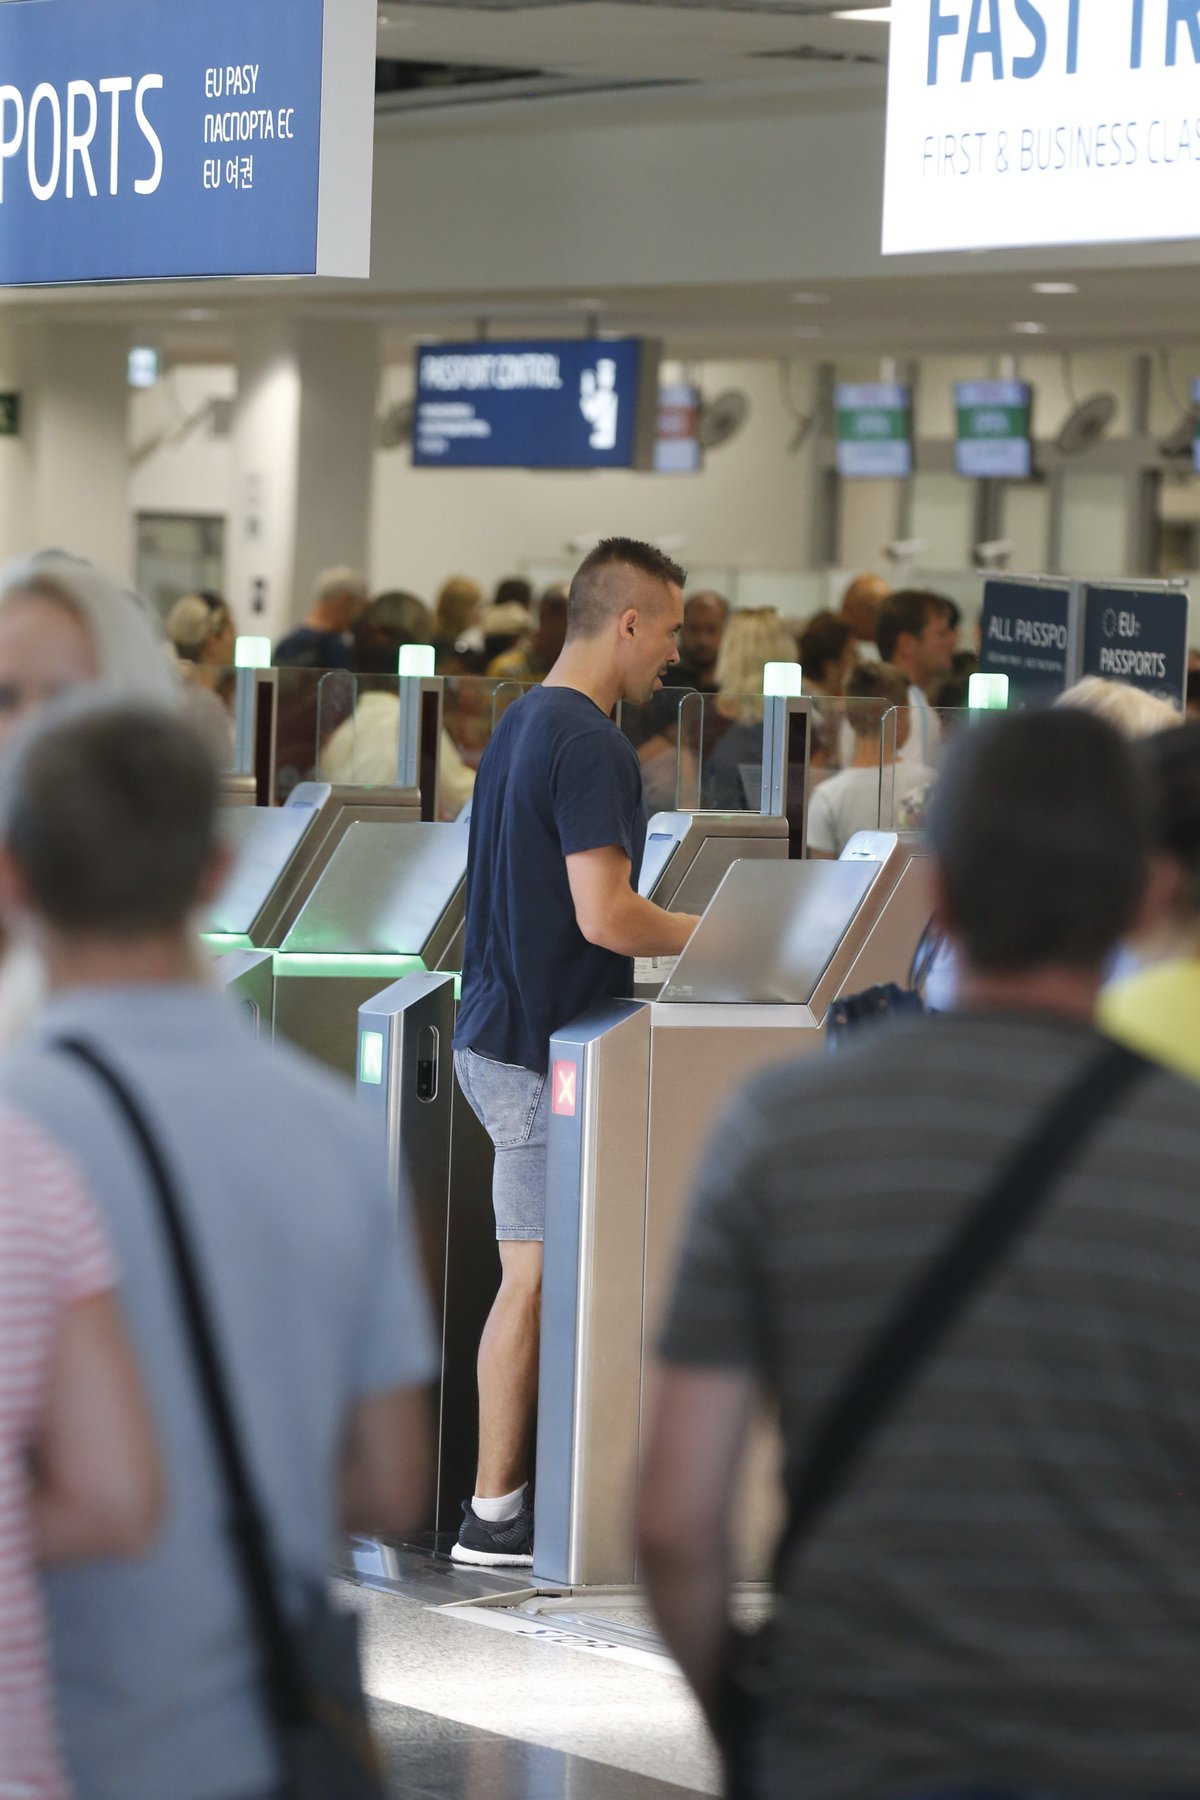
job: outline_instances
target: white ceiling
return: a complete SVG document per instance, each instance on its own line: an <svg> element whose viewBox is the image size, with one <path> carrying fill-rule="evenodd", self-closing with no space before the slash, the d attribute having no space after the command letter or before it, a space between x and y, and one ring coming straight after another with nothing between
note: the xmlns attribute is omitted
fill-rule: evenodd
<svg viewBox="0 0 1200 1800"><path fill-rule="evenodd" d="M887 58L887 25L832 18L833 11L851 9L856 0L384 0L379 9L379 55L407 60L481 65L518 70L536 70L586 84L719 83L773 79L789 65L798 72L859 62L882 70Z"/></svg>

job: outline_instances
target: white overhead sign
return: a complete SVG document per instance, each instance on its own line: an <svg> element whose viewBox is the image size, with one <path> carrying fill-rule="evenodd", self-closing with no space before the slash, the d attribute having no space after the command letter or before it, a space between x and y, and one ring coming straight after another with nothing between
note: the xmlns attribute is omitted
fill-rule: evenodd
<svg viewBox="0 0 1200 1800"><path fill-rule="evenodd" d="M897 0L892 11L883 253L1194 238L1200 234L1200 0Z"/></svg>

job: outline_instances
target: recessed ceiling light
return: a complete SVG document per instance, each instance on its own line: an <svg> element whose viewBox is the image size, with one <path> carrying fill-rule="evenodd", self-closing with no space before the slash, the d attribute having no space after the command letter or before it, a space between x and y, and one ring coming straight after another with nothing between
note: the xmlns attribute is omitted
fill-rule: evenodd
<svg viewBox="0 0 1200 1800"><path fill-rule="evenodd" d="M1012 324L1011 329L1013 333L1021 335L1039 335L1044 334L1049 330L1045 324L1035 321L1019 321Z"/></svg>
<svg viewBox="0 0 1200 1800"><path fill-rule="evenodd" d="M857 10L842 10L834 12L832 16L837 19L882 23L889 22L891 17L891 3L884 5L878 5Z"/></svg>
<svg viewBox="0 0 1200 1800"><path fill-rule="evenodd" d="M216 318L217 314L213 309L201 308L191 308L183 310L180 316L185 321L195 323L210 322Z"/></svg>
<svg viewBox="0 0 1200 1800"><path fill-rule="evenodd" d="M792 304L810 306L822 306L830 303L830 296L816 292L806 291L795 291L790 294L789 298Z"/></svg>
<svg viewBox="0 0 1200 1800"><path fill-rule="evenodd" d="M1077 284L1067 281L1042 281L1031 284L1031 291L1042 296L1069 296L1078 294L1080 290Z"/></svg>

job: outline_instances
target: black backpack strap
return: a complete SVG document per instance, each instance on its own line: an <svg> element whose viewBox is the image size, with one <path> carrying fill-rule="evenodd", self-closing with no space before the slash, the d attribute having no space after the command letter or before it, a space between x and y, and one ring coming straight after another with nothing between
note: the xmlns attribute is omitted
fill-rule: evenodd
<svg viewBox="0 0 1200 1800"><path fill-rule="evenodd" d="M899 1404L982 1285L1033 1222L1050 1197L1055 1180L1115 1103L1151 1065L1142 1057L1120 1045L1107 1043L1052 1105L931 1264L901 1298L890 1317L870 1341L820 1419L805 1457L787 1477L788 1518L776 1554L776 1583L792 1555L840 1493L864 1450Z"/></svg>
<svg viewBox="0 0 1200 1800"><path fill-rule="evenodd" d="M260 1649L271 1715L280 1726L305 1724L310 1715L308 1691L292 1635L278 1595L270 1557L267 1524L256 1497L221 1366L220 1357L184 1215L163 1154L140 1105L125 1080L93 1044L78 1039L61 1038L54 1045L91 1070L106 1087L122 1113L145 1163L166 1237L200 1390L228 1499L231 1538Z"/></svg>

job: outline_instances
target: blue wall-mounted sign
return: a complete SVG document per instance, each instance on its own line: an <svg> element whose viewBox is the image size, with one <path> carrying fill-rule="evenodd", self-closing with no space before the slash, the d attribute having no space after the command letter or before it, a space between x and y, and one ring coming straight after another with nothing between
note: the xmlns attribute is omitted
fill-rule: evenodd
<svg viewBox="0 0 1200 1800"><path fill-rule="evenodd" d="M1145 589L1084 584L1083 591L1083 648L1081 673L1123 682L1166 700L1182 711L1186 684L1189 613L1189 596L1183 588L1165 587Z"/></svg>
<svg viewBox="0 0 1200 1800"><path fill-rule="evenodd" d="M1050 704L1073 680L1075 594L1072 583L1055 584L998 579L985 583L981 633L980 672L1006 674L1010 681L1010 703L1015 709Z"/></svg>
<svg viewBox="0 0 1200 1800"><path fill-rule="evenodd" d="M423 348L417 354L412 463L422 467L626 468L652 466L657 409L657 347L640 340L574 340L440 344Z"/></svg>
<svg viewBox="0 0 1200 1800"><path fill-rule="evenodd" d="M375 0L24 0L0 6L0 283L12 285L234 275L368 275L374 114Z"/></svg>

